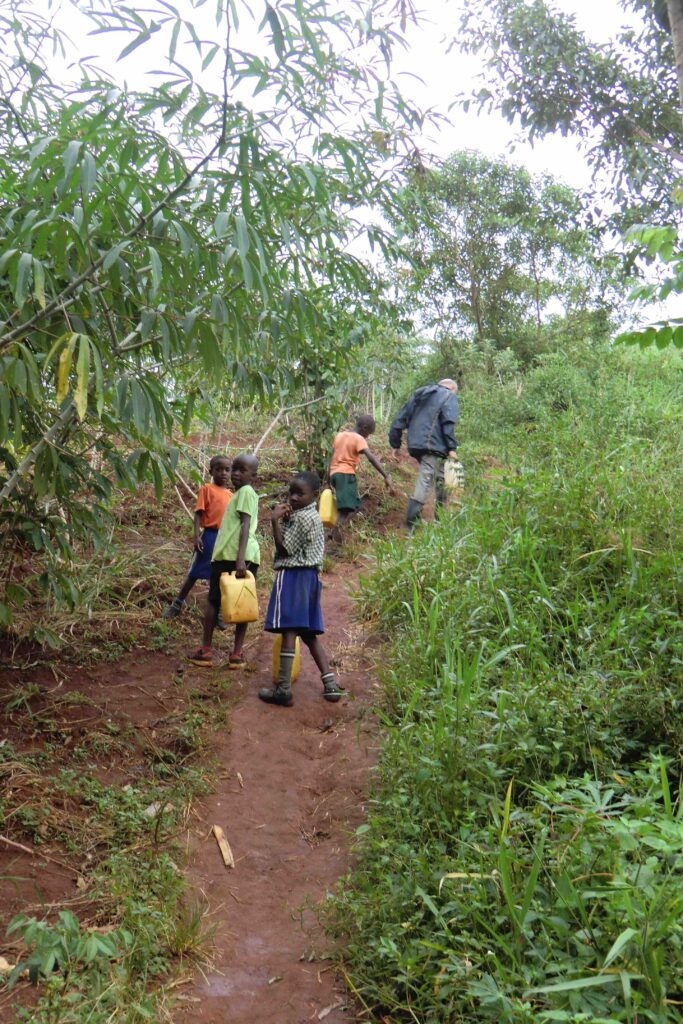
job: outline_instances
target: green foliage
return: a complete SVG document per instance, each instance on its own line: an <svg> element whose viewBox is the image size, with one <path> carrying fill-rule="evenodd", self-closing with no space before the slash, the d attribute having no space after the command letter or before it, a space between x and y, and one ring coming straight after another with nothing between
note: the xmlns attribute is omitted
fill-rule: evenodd
<svg viewBox="0 0 683 1024"><path fill-rule="evenodd" d="M369 822L359 829L360 862L336 901L335 924L345 939L351 980L375 1018L432 1023L493 1020L522 1024L556 1021L678 1021L683 954L680 778L683 722L680 688L683 647L680 610L682 515L678 366L611 354L582 367L552 356L520 382L482 381L468 392L463 434L470 497L464 506L408 540L378 544L378 567L363 583L359 605L392 640L387 659L381 786L372 799ZM510 415L516 401L525 414Z"/></svg>
<svg viewBox="0 0 683 1024"><path fill-rule="evenodd" d="M199 38L193 22L205 4L192 0L190 20L162 0L153 0L141 11L110 1L74 7L80 28L120 47L119 61L140 60L150 38L168 55L168 72L153 71L153 84L138 90L124 88L91 60L73 61L70 80L57 77L73 53L58 15L40 14L29 0L18 0L0 19L6 45L0 58L0 535L3 551L0 626L7 626L23 595L14 564L37 550L47 558L45 584L71 605L77 600L68 572L75 545L103 534L114 485L135 489L149 480L160 497L165 480L173 480L178 457L172 433L189 432L194 418L210 419L215 408L255 399L274 404L298 392L298 369L304 362L340 372L380 306L381 285L371 268L349 252L349 241L361 233L386 254L393 244L384 230L357 221L359 207L391 208L396 188L387 167L386 137L390 137L394 169L400 170L402 137L421 117L384 83L393 48L400 41L394 4L283 3L266 9L255 53L244 50L239 19L250 14L247 3L219 4L210 42Z"/></svg>
<svg viewBox="0 0 683 1024"><path fill-rule="evenodd" d="M483 54L485 61L484 84L462 101L484 110L496 109L511 123L519 124L531 139L556 132L574 136L585 149L595 170L604 172L601 183L609 205L604 209L597 203L592 213L600 221L617 203L619 224L667 219L672 211L673 189L683 156L680 151L680 116L673 46L670 36L657 17L656 6L651 0L623 0L624 9L635 11L642 22L634 27L616 29L611 42L598 44L578 29L574 15L562 13L544 0L477 0L466 5L454 43L467 51Z"/></svg>
<svg viewBox="0 0 683 1024"><path fill-rule="evenodd" d="M635 243L648 264L662 264L667 272L663 282L640 284L630 295L631 301L667 300L671 294L683 294L683 254L677 229L673 226L637 225L625 235L625 243ZM616 339L618 343L637 344L643 349L654 344L659 348L665 348L672 344L678 348L683 348L683 318L676 318L651 325L644 329L624 332Z"/></svg>
<svg viewBox="0 0 683 1024"><path fill-rule="evenodd" d="M408 237L408 250L412 258L412 273L406 278L409 302L440 340L454 336L474 342L478 348L511 349L524 361L548 345L549 307L561 303L565 320L601 309L607 314L614 301L611 261L600 249L599 234L589 228L580 194L546 176L534 177L525 169L467 151L453 154L439 169L413 175L411 186L404 193L405 218L400 226Z"/></svg>

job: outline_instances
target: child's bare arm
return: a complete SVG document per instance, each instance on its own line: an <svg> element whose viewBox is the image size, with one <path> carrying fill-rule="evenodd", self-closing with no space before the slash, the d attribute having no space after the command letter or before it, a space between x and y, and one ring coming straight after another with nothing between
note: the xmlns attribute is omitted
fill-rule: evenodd
<svg viewBox="0 0 683 1024"><path fill-rule="evenodd" d="M282 526L283 522L291 513L291 509L288 504L283 503L276 506L271 515L271 525L276 548L278 554L286 556L289 554L284 545L284 538Z"/></svg>
<svg viewBox="0 0 683 1024"><path fill-rule="evenodd" d="M362 453L368 460L373 467L383 478L390 492L392 488L390 478L375 455L371 452L369 448L366 448Z"/></svg>
<svg viewBox="0 0 683 1024"><path fill-rule="evenodd" d="M235 566L235 574L237 578L244 578L247 572L245 556L249 534L251 517L247 512L238 512L241 524L238 545L238 549Z"/></svg>
<svg viewBox="0 0 683 1024"><path fill-rule="evenodd" d="M203 543L201 535L202 521L202 511L197 511L194 515L194 549L199 553L203 552Z"/></svg>

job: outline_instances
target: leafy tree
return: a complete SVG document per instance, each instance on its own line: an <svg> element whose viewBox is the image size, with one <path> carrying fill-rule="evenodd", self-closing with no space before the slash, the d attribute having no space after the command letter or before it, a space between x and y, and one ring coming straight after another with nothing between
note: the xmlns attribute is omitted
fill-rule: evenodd
<svg viewBox="0 0 683 1024"><path fill-rule="evenodd" d="M519 124L530 139L555 132L573 136L586 148L590 162L602 175L603 190L609 201L607 213L617 205L621 225L651 219L661 223L670 217L675 201L672 190L683 163L680 109L672 38L664 23L660 0L623 0L623 6L642 17L642 29L619 29L609 44L596 44L577 28L575 17L561 13L544 0L474 0L465 6L455 43L464 50L485 56L484 85L465 100L483 110L495 108L513 124ZM599 219L606 215L604 207L596 206L594 215Z"/></svg>
<svg viewBox="0 0 683 1024"><path fill-rule="evenodd" d="M354 212L369 205L391 210L404 136L420 119L391 86L387 69L411 5L377 0L365 4L309 0L264 4L255 53L241 47L240 18L250 15L245 2L216 3L216 27L207 41L196 30L204 0L186 0L182 7L156 0L139 9L103 0L69 5L70 13L120 49L119 61L165 45L169 71L153 73L156 84L137 90L124 88L88 58L78 60L56 19L39 13L29 0L15 0L0 12L5 47L0 56L0 532L5 599L0 604L0 624L10 622L11 607L29 595L13 574L16 551L44 551L49 557L43 582L57 598L77 601L67 568L74 541L99 537L115 483L133 487L152 479L159 494L179 455L172 438L177 428L188 430L195 415L209 413L214 395L271 398L292 393L302 359L341 369L360 321L374 322L377 288L371 268L349 252L349 241L363 231L387 253L391 240L378 228L363 228ZM75 72L60 82L57 71L74 58Z"/></svg>
<svg viewBox="0 0 683 1024"><path fill-rule="evenodd" d="M566 317L606 309L609 297L608 260L600 250L598 235L587 227L581 200L576 192L546 176L534 177L524 169L471 152L455 153L437 170L413 176L412 186L405 194L406 215L403 227L408 236L413 269L407 286L416 310L440 340L457 336L472 340L478 348L513 349L526 360L543 347L550 308L560 303Z"/></svg>

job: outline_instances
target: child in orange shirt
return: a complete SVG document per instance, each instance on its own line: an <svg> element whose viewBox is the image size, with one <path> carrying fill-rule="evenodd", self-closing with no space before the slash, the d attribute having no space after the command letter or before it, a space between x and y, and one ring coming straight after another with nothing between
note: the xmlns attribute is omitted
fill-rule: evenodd
<svg viewBox="0 0 683 1024"><path fill-rule="evenodd" d="M342 431L336 435L333 445L333 452L328 472L330 483L335 492L338 515L337 523L332 532L331 539L337 543L341 542L342 530L346 523L362 504L358 490L356 472L361 455L365 456L373 467L383 478L390 493L393 493L390 478L369 448L367 438L376 431L375 419L370 414L363 414L357 418L356 431Z"/></svg>
<svg viewBox="0 0 683 1024"><path fill-rule="evenodd" d="M211 580L211 561L217 534L225 511L233 495L229 488L231 464L230 459L225 456L215 456L210 460L209 471L213 482L201 486L197 497L194 519L194 555L185 581L178 595L164 612L164 618L172 619L181 614L187 596L199 579Z"/></svg>

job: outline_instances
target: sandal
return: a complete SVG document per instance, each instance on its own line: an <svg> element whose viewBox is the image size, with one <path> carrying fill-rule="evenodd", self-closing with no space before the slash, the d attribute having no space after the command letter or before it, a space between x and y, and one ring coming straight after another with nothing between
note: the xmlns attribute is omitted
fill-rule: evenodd
<svg viewBox="0 0 683 1024"><path fill-rule="evenodd" d="M228 670L237 670L246 667L247 662L243 655L244 654L233 652L229 655L228 662Z"/></svg>
<svg viewBox="0 0 683 1024"><path fill-rule="evenodd" d="M202 667L211 668L213 665L212 653L211 648L205 647L199 647L198 649L188 656L188 661L193 664Z"/></svg>

